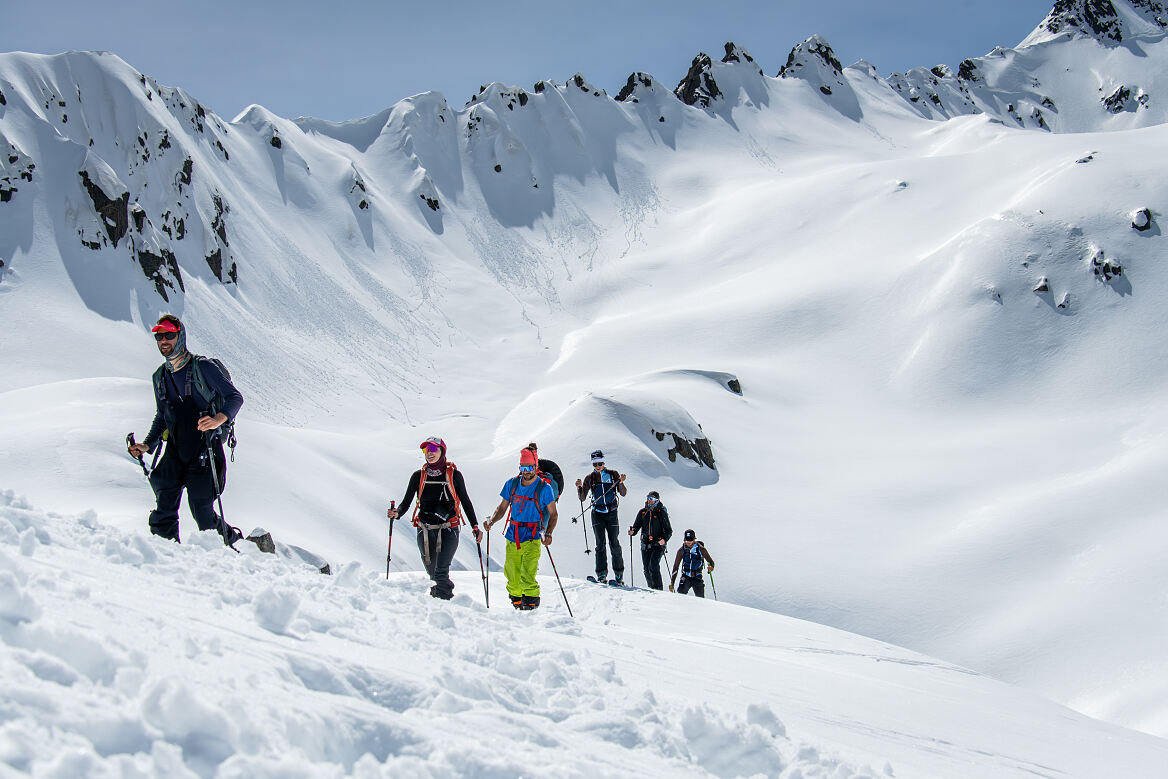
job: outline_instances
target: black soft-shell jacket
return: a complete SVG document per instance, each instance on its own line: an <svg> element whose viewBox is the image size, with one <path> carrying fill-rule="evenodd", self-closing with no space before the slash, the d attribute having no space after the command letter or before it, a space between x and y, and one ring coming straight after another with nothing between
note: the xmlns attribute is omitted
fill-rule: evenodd
<svg viewBox="0 0 1168 779"><path fill-rule="evenodd" d="M428 477L421 496L416 495L421 481L421 470L412 473L406 492L397 510L400 516L406 516L413 499L417 496L419 503L419 516L427 521L448 520L455 515L455 504L446 479L442 477ZM472 527L477 527L478 523L473 506L467 494L461 471L455 469L453 476L453 485L458 495L460 504L467 519Z"/></svg>
<svg viewBox="0 0 1168 779"><path fill-rule="evenodd" d="M641 508L638 513L631 529L635 532L641 530L641 540L642 544L654 543L663 538L667 543L672 536L672 529L667 511L664 505L659 502L654 506Z"/></svg>

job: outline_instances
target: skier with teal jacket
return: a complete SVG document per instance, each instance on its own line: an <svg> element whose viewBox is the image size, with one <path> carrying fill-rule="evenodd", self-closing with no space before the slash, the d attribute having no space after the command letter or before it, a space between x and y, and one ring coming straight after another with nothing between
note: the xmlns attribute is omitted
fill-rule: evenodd
<svg viewBox="0 0 1168 779"><path fill-rule="evenodd" d="M507 542L504 569L508 592L513 606L520 610L533 610L540 604L540 589L536 579L542 546L551 546L552 533L558 520L554 488L546 481L537 477L537 456L529 448L520 452L520 474L506 481L500 493L502 500L485 525L489 533L490 528L508 514L505 536Z"/></svg>

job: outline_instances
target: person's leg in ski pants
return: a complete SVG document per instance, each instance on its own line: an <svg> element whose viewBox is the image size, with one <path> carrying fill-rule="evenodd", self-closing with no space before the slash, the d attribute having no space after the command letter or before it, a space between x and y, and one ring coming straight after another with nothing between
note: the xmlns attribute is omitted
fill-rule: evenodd
<svg viewBox="0 0 1168 779"><path fill-rule="evenodd" d="M613 575L617 578L623 578L624 566L623 554L620 541L618 512L614 510L606 513L593 510L592 517L595 544L596 574L598 579L604 578L608 570L608 554L606 550L606 538L608 547L611 551Z"/></svg>
<svg viewBox="0 0 1168 779"><path fill-rule="evenodd" d="M534 539L522 542L518 547L514 542L507 542L504 570L508 594L513 598L540 596L540 587L536 580L542 545L540 540Z"/></svg>
<svg viewBox="0 0 1168 779"><path fill-rule="evenodd" d="M447 600L453 597L454 586L449 576L449 572L459 541L459 530L448 526L441 528L425 529L420 526L417 532L419 548L428 574L434 583L430 590L430 596ZM423 534L429 534L429 559L427 562L425 546L426 540Z"/></svg>
<svg viewBox="0 0 1168 779"><path fill-rule="evenodd" d="M663 589L662 581L659 564L664 554L664 547L656 543L646 545L642 543L642 553L643 567L648 588L659 590Z"/></svg>
<svg viewBox="0 0 1168 779"><path fill-rule="evenodd" d="M696 597L704 598L704 580L700 577L694 578L682 576L677 589L678 594L686 594L692 588Z"/></svg>
<svg viewBox="0 0 1168 779"><path fill-rule="evenodd" d="M157 507L149 516L149 525L152 533L171 540L179 540L179 519L178 514L182 492L186 489L188 507L200 530L213 530L226 538L227 528L223 521L213 510L216 497L215 486L210 467L197 460L190 463L182 463L177 454L168 450L148 479L156 495Z"/></svg>

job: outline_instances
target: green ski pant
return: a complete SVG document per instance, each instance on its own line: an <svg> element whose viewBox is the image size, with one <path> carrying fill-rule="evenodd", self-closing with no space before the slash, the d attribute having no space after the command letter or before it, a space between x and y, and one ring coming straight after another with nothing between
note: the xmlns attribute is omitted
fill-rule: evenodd
<svg viewBox="0 0 1168 779"><path fill-rule="evenodd" d="M536 580L542 545L541 540L524 541L519 547L513 542L507 541L504 571L507 582L507 590L510 596L540 596L540 588Z"/></svg>

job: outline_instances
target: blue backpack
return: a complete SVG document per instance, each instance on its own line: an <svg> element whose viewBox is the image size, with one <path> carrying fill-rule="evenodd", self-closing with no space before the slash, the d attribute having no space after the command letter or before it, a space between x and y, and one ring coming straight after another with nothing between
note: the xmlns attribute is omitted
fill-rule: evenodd
<svg viewBox="0 0 1168 779"><path fill-rule="evenodd" d="M687 548L683 547L683 552L681 568L682 575L689 578L701 578L703 569L705 562L702 552L704 545L702 541L696 541L691 547Z"/></svg>

